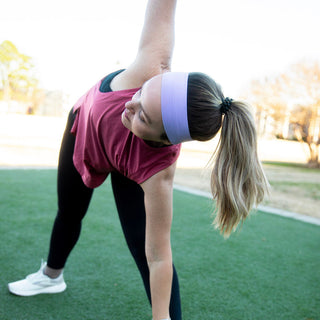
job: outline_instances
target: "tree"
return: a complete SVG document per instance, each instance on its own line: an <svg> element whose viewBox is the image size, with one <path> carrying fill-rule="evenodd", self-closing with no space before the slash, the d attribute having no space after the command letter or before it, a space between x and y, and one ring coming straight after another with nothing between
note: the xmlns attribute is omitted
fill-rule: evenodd
<svg viewBox="0 0 320 320"><path fill-rule="evenodd" d="M309 150L309 165L313 167L320 167L319 149L320 141L320 65L316 62L306 62L292 65L286 76L286 81L287 83L286 90L291 96L295 98L296 103L290 115L290 123L293 124L295 137L301 142L307 143Z"/></svg>
<svg viewBox="0 0 320 320"><path fill-rule="evenodd" d="M255 106L255 112L258 135L261 136L267 136L271 135L281 137L285 136L285 124L287 116L287 102L283 94L283 91L278 89L282 86L281 77L270 78L266 77L262 79L256 79L251 82L248 89L243 98L249 101L253 105Z"/></svg>
<svg viewBox="0 0 320 320"><path fill-rule="evenodd" d="M315 105L310 107L301 106L297 106L294 111L291 117L291 124L295 134L296 138L301 142L305 142L308 146L310 155L309 160L309 165L312 167L320 167L319 158L319 147L320 139L319 135L320 121L320 105Z"/></svg>
<svg viewBox="0 0 320 320"><path fill-rule="evenodd" d="M0 44L0 74L2 86L2 98L7 101L11 100L15 100L27 102L31 100L33 93L36 89L38 82L33 73L34 66L33 66L31 57L28 56L19 52L15 45L11 41L6 40Z"/></svg>
<svg viewBox="0 0 320 320"><path fill-rule="evenodd" d="M272 119L273 123L273 134L282 138L288 138L291 130L293 138L308 145L309 153L309 165L313 167L320 167L319 151L320 139L320 67L318 62L301 62L291 66L285 73L277 75L273 78L268 78L252 81L248 92L245 96L256 106L258 117L263 112L265 121Z"/></svg>

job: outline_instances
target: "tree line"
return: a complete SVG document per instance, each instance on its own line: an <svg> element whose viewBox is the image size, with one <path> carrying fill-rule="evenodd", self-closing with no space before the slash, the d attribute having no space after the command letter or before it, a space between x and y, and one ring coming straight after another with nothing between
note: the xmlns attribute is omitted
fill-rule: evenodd
<svg viewBox="0 0 320 320"><path fill-rule="evenodd" d="M319 151L320 137L320 66L318 61L305 61L293 65L284 72L274 76L253 80L250 84L243 97L255 107L257 128L259 136L270 136L282 139L296 140L307 144L309 149L309 165L313 167L320 167ZM0 44L0 74L2 87L0 87L0 100L9 101L18 101L29 105L28 111L36 113L45 98L45 91L39 87L39 82L35 74L35 69L31 57L19 52L15 45L7 40Z"/></svg>

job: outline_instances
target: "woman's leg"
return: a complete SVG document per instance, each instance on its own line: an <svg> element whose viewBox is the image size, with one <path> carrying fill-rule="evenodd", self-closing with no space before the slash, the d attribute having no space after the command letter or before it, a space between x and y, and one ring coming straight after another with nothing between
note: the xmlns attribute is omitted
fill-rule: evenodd
<svg viewBox="0 0 320 320"><path fill-rule="evenodd" d="M57 186L58 196L58 211L52 230L47 266L51 269L62 269L71 251L75 245L79 237L81 229L81 221L86 213L92 196L93 190L85 186L80 175L74 166L73 161L73 155L75 138L70 132L75 116L72 112L70 112L60 151L59 158Z"/></svg>
<svg viewBox="0 0 320 320"><path fill-rule="evenodd" d="M117 173L112 173L111 175L113 191L122 227L128 246L142 277L146 292L150 302L151 300L150 293L149 272L145 252L145 217L144 194L143 190L139 185L132 181ZM181 320L181 308L179 288L178 277L175 269L173 265L173 277L171 298L170 305L170 315L172 320Z"/></svg>

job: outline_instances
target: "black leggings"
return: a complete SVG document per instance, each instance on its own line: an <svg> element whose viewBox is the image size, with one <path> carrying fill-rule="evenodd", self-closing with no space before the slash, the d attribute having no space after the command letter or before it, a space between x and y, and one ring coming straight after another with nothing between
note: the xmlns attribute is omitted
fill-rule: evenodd
<svg viewBox="0 0 320 320"><path fill-rule="evenodd" d="M93 190L85 186L79 174L75 168L72 161L75 139L70 132L75 116L70 112L60 151L58 170L58 211L52 231L48 258L47 262L48 266L55 269L59 269L63 268L71 251L77 242L81 229L81 222L87 211L92 196ZM127 244L140 272L149 301L151 302L150 294L149 271L145 254L145 218L144 195L142 188L136 183L118 173L114 172L111 175L112 186L120 221ZM170 315L172 320L181 320L181 310L178 277L173 265L173 277L171 298L170 305Z"/></svg>

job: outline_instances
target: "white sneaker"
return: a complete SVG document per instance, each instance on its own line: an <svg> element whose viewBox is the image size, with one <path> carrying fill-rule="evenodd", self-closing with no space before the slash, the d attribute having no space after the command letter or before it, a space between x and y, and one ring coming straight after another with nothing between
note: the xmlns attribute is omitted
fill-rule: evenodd
<svg viewBox="0 0 320 320"><path fill-rule="evenodd" d="M63 272L58 278L52 279L47 276L43 272L46 266L46 262L42 262L40 269L38 272L29 275L24 279L19 281L13 282L8 284L8 288L11 293L16 295L23 296L31 296L39 294L48 293L56 293L63 292L67 287L63 277Z"/></svg>

